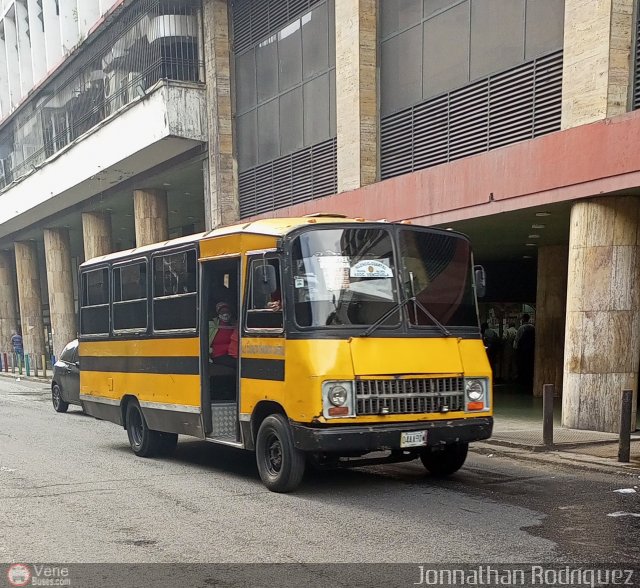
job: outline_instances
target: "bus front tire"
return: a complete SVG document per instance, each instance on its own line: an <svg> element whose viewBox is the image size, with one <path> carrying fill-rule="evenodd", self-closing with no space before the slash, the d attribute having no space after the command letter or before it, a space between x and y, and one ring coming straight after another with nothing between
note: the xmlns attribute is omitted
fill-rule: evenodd
<svg viewBox="0 0 640 588"><path fill-rule="evenodd" d="M162 433L149 429L138 402L132 401L127 405L126 414L126 428L130 444L133 451L137 456L144 457L151 457L162 452Z"/></svg>
<svg viewBox="0 0 640 588"><path fill-rule="evenodd" d="M306 461L304 453L297 449L294 444L292 432L286 417L280 414L272 414L264 419L259 428L256 441L256 458L258 470L261 478L266 487L273 492L285 493L294 490L300 483L304 474Z"/></svg>
<svg viewBox="0 0 640 588"><path fill-rule="evenodd" d="M464 465L468 451L468 443L457 443L448 445L441 449L439 448L434 449L426 448L421 452L420 457L425 468L433 475L439 477L446 477L458 471Z"/></svg>

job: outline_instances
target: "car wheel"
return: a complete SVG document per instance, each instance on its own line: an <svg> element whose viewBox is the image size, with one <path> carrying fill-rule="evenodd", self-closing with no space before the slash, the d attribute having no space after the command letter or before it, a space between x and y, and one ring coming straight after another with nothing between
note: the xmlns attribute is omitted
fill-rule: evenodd
<svg viewBox="0 0 640 588"><path fill-rule="evenodd" d="M55 412L64 413L68 411L69 405L62 397L62 391L60 387L56 382L52 386L52 401Z"/></svg>
<svg viewBox="0 0 640 588"><path fill-rule="evenodd" d="M136 401L132 401L127 405L126 416L126 428L130 444L133 451L137 456L144 457L151 457L156 455L162 450L162 437L160 432L149 429L143 414L139 405Z"/></svg>
<svg viewBox="0 0 640 588"><path fill-rule="evenodd" d="M422 451L420 455L421 460L426 469L434 476L445 477L457 472L463 465L466 459L468 451L468 443L447 444L444 448L427 448Z"/></svg>
<svg viewBox="0 0 640 588"><path fill-rule="evenodd" d="M286 418L280 414L273 414L264 419L259 428L256 441L256 458L258 470L261 478L266 487L273 492L289 492L295 489L301 482L305 469L305 454L295 447L290 426Z"/></svg>

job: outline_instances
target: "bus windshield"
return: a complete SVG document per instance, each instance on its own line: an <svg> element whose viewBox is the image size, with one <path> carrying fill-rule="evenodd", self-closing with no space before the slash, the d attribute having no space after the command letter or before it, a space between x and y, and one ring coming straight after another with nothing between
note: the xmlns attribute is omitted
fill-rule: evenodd
<svg viewBox="0 0 640 588"><path fill-rule="evenodd" d="M357 228L323 229L307 231L296 238L293 244L293 280L296 324L303 327L363 326L375 322L398 303L396 271L391 234L387 228ZM393 313L384 325L398 325L400 320L397 313Z"/></svg>
<svg viewBox="0 0 640 588"><path fill-rule="evenodd" d="M477 326L478 322L472 275L470 244L467 240L454 234L450 235L414 229L401 229L399 233L399 250L402 268L400 277L405 299L415 297L419 304L407 303L410 325L415 326L433 326L434 322L429 314L444 326Z"/></svg>
<svg viewBox="0 0 640 588"><path fill-rule="evenodd" d="M433 319L445 326L477 327L478 323L472 277L471 250L467 240L457 235L451 235L411 228L403 228L393 232L387 228L356 227L352 228L319 228L302 233L293 241L292 269L295 321L299 327L324 327L369 326L384 318L379 325L388 327L399 326L404 312L392 312L404 302L415 297L416 302L405 304L410 327L437 327ZM393 234L397 235L399 260L394 257Z"/></svg>

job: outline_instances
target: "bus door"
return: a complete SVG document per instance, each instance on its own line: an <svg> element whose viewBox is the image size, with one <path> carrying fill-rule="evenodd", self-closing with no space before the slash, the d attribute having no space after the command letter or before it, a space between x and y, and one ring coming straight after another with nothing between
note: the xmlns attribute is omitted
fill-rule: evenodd
<svg viewBox="0 0 640 588"><path fill-rule="evenodd" d="M203 321L201 330L203 418L207 437L221 441L234 443L239 441L238 414L239 392L239 324L240 302L240 256L203 262L201 305Z"/></svg>

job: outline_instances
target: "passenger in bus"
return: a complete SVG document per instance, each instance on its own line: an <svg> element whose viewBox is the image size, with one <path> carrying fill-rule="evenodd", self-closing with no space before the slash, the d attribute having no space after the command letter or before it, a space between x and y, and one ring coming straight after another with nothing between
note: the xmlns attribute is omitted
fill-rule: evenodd
<svg viewBox="0 0 640 588"><path fill-rule="evenodd" d="M234 323L231 307L226 302L219 302L216 306L216 316L209 323L209 339L210 359L214 364L234 368L237 366L237 354L238 340L237 327Z"/></svg>
<svg viewBox="0 0 640 588"><path fill-rule="evenodd" d="M239 344L237 323L236 325L231 308L226 302L220 302L215 306L216 316L209 323L209 335L210 365L209 369L210 381L210 392L212 401L233 401L236 396L237 372Z"/></svg>

